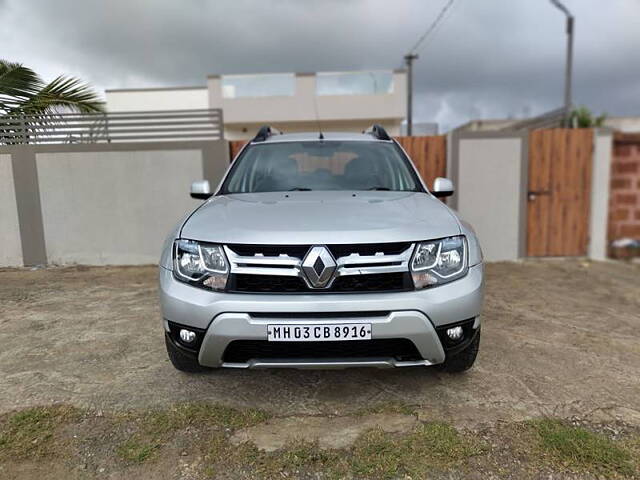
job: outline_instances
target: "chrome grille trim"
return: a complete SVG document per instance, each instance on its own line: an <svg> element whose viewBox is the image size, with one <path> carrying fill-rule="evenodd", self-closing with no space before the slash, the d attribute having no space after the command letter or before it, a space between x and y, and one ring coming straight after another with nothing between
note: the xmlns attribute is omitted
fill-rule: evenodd
<svg viewBox="0 0 640 480"><path fill-rule="evenodd" d="M308 283L306 277L302 271L303 258L294 257L286 254L281 254L277 256L266 256L260 253L250 256L237 255L232 249L225 245L224 249L230 264L230 273L235 274L291 276L301 278ZM405 272L409 270L409 263L415 246L413 242L406 250L399 254L387 255L380 253L373 255L362 255L355 253L336 259L337 267L334 279L340 276Z"/></svg>
<svg viewBox="0 0 640 480"><path fill-rule="evenodd" d="M240 274L262 275L303 276L301 268L302 259L284 254L277 256L265 256L262 254L258 254L251 256L242 256L237 254L225 245L224 249L230 264L230 272Z"/></svg>
<svg viewBox="0 0 640 480"><path fill-rule="evenodd" d="M411 244L404 252L394 255L389 255L379 254L367 256L362 256L358 254L352 254L348 256L340 257L337 261L338 266L336 276L388 273L404 272L409 270L409 263L415 244Z"/></svg>

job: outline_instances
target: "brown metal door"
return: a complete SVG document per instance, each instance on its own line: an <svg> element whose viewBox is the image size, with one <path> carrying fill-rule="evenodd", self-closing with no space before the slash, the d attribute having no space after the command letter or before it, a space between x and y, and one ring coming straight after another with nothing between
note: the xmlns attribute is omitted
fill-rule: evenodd
<svg viewBox="0 0 640 480"><path fill-rule="evenodd" d="M579 256L587 254L592 165L593 129L547 129L531 131L529 139L529 183L528 200L527 255L532 256Z"/></svg>

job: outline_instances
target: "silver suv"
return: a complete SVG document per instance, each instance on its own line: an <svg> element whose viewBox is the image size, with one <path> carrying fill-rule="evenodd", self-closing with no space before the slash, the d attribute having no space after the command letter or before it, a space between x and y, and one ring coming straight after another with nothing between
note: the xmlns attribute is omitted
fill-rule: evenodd
<svg viewBox="0 0 640 480"><path fill-rule="evenodd" d="M449 372L461 372L473 366L479 347L483 278L482 252L473 229L437 198L453 194L453 184L446 178L437 178L430 193L403 149L378 125L361 134L341 133L281 134L265 126L235 159L214 194L205 180L192 184L191 196L207 200L178 225L166 241L160 263L160 295L168 357L177 369L192 372L211 367L252 368L276 367L311 368L438 366Z"/></svg>

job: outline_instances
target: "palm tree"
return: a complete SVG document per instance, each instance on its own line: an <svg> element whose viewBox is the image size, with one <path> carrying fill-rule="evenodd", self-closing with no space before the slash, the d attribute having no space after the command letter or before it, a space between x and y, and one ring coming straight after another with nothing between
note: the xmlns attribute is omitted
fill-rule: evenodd
<svg viewBox="0 0 640 480"><path fill-rule="evenodd" d="M92 113L104 112L104 104L99 98L96 92L88 85L73 77L59 76L49 83L45 83L33 70L20 64L7 61L0 59L0 143L23 143L24 139L28 140L28 135L23 131L23 141L16 141L16 122L19 117L28 116L27 126L41 126L49 124L55 116L65 112Z"/></svg>

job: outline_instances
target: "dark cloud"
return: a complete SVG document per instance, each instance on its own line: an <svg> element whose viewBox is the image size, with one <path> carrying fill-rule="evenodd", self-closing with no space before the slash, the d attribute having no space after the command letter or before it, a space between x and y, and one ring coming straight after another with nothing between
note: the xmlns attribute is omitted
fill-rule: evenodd
<svg viewBox="0 0 640 480"><path fill-rule="evenodd" d="M401 67L402 57L444 5L445 0L274 0L270 1L246 0L127 0L0 0L2 57L30 65L48 78L63 72L81 77L101 88L188 85L204 84L206 74L339 70ZM474 117L505 117L539 113L561 105L565 47L564 16L546 0L456 0L445 21L420 49L416 69L416 113L419 120L437 121L448 128ZM574 102L614 115L640 115L640 0L564 0L576 17Z"/></svg>

